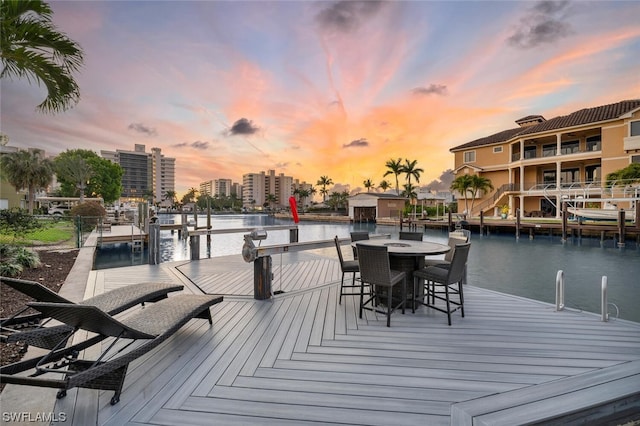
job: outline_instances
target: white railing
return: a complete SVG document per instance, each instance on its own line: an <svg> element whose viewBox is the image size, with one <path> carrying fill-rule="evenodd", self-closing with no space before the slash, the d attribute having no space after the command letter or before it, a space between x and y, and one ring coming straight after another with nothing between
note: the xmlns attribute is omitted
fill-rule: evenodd
<svg viewBox="0 0 640 426"><path fill-rule="evenodd" d="M556 277L556 311L560 311L564 309L564 274L562 270L559 270Z"/></svg>
<svg viewBox="0 0 640 426"><path fill-rule="evenodd" d="M609 314L608 310L610 304L616 309L616 319L619 315L619 311L616 305L608 302L608 280L607 276L602 276L601 285L601 321L605 322L609 322ZM564 296L565 290L565 284L564 273L562 270L558 270L556 277L556 311L562 311L565 307L565 300Z"/></svg>

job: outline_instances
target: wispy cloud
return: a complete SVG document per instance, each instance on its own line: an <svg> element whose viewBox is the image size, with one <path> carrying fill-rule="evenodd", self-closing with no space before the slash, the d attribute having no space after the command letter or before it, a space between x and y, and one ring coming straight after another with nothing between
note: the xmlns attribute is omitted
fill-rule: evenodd
<svg viewBox="0 0 640 426"><path fill-rule="evenodd" d="M539 46L539 45L552 43L567 36L572 33L572 27L568 21L567 14L569 3L568 1L540 1L530 8L525 16L521 18L519 25L516 27L514 32L507 40L510 45L527 49Z"/></svg>
<svg viewBox="0 0 640 426"><path fill-rule="evenodd" d="M414 95L426 96L434 94L443 96L448 94L447 87L446 85L436 84L432 84L427 87L417 87L411 90Z"/></svg>
<svg viewBox="0 0 640 426"><path fill-rule="evenodd" d="M345 148L358 147L365 147L369 146L369 142L364 138L359 138L361 139L354 140L347 144L343 144L344 149Z"/></svg>
<svg viewBox="0 0 640 426"><path fill-rule="evenodd" d="M149 136L157 136L157 132L155 128L149 127L141 123L133 123L128 126L128 130L132 130L139 133L145 134Z"/></svg>
<svg viewBox="0 0 640 426"><path fill-rule="evenodd" d="M339 1L328 3L316 16L316 21L322 29L329 32L348 33L356 30L368 19L373 16L383 7L385 3L381 1Z"/></svg>

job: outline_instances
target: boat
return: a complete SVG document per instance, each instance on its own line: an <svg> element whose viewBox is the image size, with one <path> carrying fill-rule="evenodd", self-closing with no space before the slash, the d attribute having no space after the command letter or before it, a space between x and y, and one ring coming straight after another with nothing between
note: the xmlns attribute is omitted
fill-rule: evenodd
<svg viewBox="0 0 640 426"><path fill-rule="evenodd" d="M617 221L619 216L619 210L615 209L586 208L567 207L568 212L585 220L600 220ZM635 221L635 210L625 210L625 221Z"/></svg>

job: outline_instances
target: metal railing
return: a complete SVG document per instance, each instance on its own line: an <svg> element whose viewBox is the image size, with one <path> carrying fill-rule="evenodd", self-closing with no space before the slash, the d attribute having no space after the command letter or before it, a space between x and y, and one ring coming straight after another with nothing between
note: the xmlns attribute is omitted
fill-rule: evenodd
<svg viewBox="0 0 640 426"><path fill-rule="evenodd" d="M610 317L608 310L611 304L616 310L616 318L619 318L619 310L616 304L608 302L608 280L607 276L602 276L601 283L601 322L608 322ZM562 270L558 270L556 277L556 298L555 296L556 313L565 309L565 299L564 295L565 291L565 284L564 273Z"/></svg>

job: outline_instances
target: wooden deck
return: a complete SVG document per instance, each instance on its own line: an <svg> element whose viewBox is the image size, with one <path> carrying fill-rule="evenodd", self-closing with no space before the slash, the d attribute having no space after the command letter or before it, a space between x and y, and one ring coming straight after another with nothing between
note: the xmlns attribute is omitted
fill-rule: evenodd
<svg viewBox="0 0 640 426"><path fill-rule="evenodd" d="M387 329L384 316L367 311L363 319L357 318L357 297L347 297L338 305L340 269L336 258L308 252L273 257L274 290L285 291L268 301L253 300L253 265L245 263L240 255L196 261L137 266L91 272L85 296L143 280L178 281L186 284L187 291L225 294L225 300L212 308L213 325L196 318L166 342L130 365L120 403L110 406L111 393L75 388L56 404L55 412L66 414L67 424L133 425L308 425L329 424L372 425L434 425L469 424L474 416L478 424L520 424L550 413L585 410L604 402L618 401L619 410L624 411L630 388L637 405L640 388L640 324L620 320L602 323L597 315L565 311L556 313L551 305L476 288L471 283L465 287L465 319L454 313L452 327L447 326L446 315L422 307L415 314L395 312Z"/></svg>

